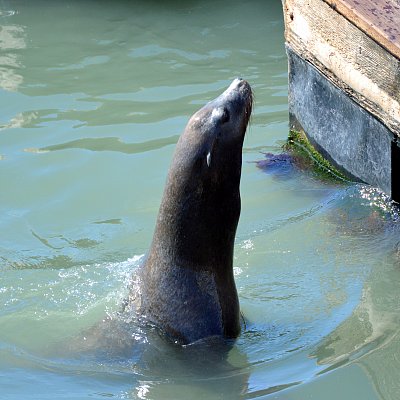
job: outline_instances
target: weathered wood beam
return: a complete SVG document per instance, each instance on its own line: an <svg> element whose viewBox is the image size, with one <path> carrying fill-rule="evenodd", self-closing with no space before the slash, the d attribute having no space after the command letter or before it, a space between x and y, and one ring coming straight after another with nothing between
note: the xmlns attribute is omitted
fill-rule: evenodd
<svg viewBox="0 0 400 400"><path fill-rule="evenodd" d="M327 2L320 0L288 0L284 3L285 29L286 43L303 59L310 62L326 76L335 85L344 91L355 101L384 123L391 130L400 137L400 60L336 11L337 5L333 9Z"/></svg>
<svg viewBox="0 0 400 400"><path fill-rule="evenodd" d="M361 30L389 51L391 54L400 59L400 2L395 0L323 0L328 4Z"/></svg>
<svg viewBox="0 0 400 400"><path fill-rule="evenodd" d="M285 36L289 62L289 109L291 126L303 130L317 149L340 169L352 177L377 186L393 196L396 200L400 200L400 178L396 169L399 164L400 120L400 6L396 0L284 0Z"/></svg>

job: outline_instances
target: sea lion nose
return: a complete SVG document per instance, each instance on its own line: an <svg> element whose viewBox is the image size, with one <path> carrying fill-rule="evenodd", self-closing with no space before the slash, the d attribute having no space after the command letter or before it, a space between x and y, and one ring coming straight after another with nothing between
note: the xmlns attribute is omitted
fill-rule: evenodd
<svg viewBox="0 0 400 400"><path fill-rule="evenodd" d="M229 88L227 89L236 89L241 87L245 81L240 77L236 77L232 82Z"/></svg>
<svg viewBox="0 0 400 400"><path fill-rule="evenodd" d="M234 81L235 84L237 88L241 88L247 85L248 85L247 81L244 79L240 77L237 77Z"/></svg>

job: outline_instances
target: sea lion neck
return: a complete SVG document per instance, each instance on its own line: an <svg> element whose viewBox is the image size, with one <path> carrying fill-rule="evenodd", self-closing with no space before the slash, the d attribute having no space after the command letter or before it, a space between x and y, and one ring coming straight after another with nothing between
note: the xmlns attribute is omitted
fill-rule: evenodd
<svg viewBox="0 0 400 400"><path fill-rule="evenodd" d="M235 160L235 168L232 168L232 155L230 160L219 159L220 165L216 166L217 159L212 160L214 169L208 168L197 175L190 168L176 165L182 161L174 158L167 181L159 212L151 251L163 252L163 257L168 257L170 261L183 267L198 270L205 270L214 269L218 265L220 270L232 270L233 250L235 235L241 208L240 190L241 152L239 152L240 157Z"/></svg>
<svg viewBox="0 0 400 400"><path fill-rule="evenodd" d="M207 104L191 117L177 144L169 172L158 216L152 247L150 253L158 252L164 259L168 258L170 263L195 270L210 270L231 273L232 267L234 239L241 209L240 190L240 182L242 162L242 147L252 104L251 90L247 82L238 79L233 81L229 88L217 98Z"/></svg>

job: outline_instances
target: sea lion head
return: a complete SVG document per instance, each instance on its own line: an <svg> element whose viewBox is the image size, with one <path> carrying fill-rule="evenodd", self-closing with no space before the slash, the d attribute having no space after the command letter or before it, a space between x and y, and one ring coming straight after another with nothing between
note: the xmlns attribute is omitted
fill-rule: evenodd
<svg viewBox="0 0 400 400"><path fill-rule="evenodd" d="M251 114L252 104L252 94L250 86L247 81L237 78L231 84L221 95L204 106L191 117L181 138L182 142L189 146L197 147L200 152L208 151L206 155L206 162L208 167L210 167L213 153L220 142L220 147L227 145L229 146L234 144L242 146L248 122Z"/></svg>
<svg viewBox="0 0 400 400"><path fill-rule="evenodd" d="M249 83L242 79L235 79L231 84L220 96L208 103L192 116L178 142L170 169L158 220L157 232L163 237L164 243L177 261L195 269L205 269L222 268L221 264L228 265L232 264L234 238L240 214L240 193L239 189L242 163L242 147L252 108L252 93Z"/></svg>

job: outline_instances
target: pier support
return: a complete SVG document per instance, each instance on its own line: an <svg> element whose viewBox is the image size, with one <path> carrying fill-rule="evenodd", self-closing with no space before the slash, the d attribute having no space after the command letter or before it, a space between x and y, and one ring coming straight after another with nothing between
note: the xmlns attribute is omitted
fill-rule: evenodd
<svg viewBox="0 0 400 400"><path fill-rule="evenodd" d="M382 10L387 9L389 0L366 0L359 2L352 0L339 0L335 3L325 0L285 0L284 5L286 43L289 65L289 108L291 129L303 131L318 151L339 169L353 179L362 181L380 188L400 202L400 185L399 179L400 149L397 144L400 134L400 42L395 30L390 31L389 25L393 23L393 29L400 29L400 7L391 8L390 18L383 21L374 21L374 14L379 15L379 11L370 11L382 5ZM385 29L394 34L384 36ZM361 3L362 10L355 9ZM384 24L380 31L378 23Z"/></svg>

